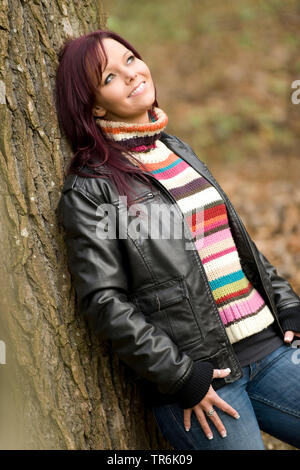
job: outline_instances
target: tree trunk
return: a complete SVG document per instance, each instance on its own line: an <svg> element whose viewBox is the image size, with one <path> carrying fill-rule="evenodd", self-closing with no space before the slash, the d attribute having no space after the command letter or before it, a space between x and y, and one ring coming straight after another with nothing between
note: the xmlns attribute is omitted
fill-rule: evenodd
<svg viewBox="0 0 300 470"><path fill-rule="evenodd" d="M156 428L151 412L145 408L138 384L131 380L129 371L111 351L109 345L94 337L76 310L75 295L68 270L62 229L58 224L56 210L64 177L64 168L71 154L69 147L61 138L54 107L53 92L58 50L66 39L105 26L106 18L101 3L94 0L40 0L0 0L0 186L1 190L0 209L1 213L0 274L1 283L0 350L0 449L163 449L168 447Z"/></svg>

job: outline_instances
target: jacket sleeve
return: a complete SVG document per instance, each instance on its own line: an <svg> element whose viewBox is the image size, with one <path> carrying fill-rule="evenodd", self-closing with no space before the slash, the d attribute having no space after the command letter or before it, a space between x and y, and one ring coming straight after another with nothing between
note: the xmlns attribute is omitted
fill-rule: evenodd
<svg viewBox="0 0 300 470"><path fill-rule="evenodd" d="M282 277L278 274L276 269L269 261L259 250L253 240L249 237L254 249L257 253L266 271L273 289L275 303L278 313L278 317L281 325L284 332L290 330L300 332L300 299L287 280Z"/></svg>
<svg viewBox="0 0 300 470"><path fill-rule="evenodd" d="M59 219L65 230L65 238L69 268L77 295L79 310L86 319L91 329L104 340L110 340L113 350L118 354L119 358L139 375L156 384L160 393L174 395L181 406L187 408L194 406L205 396L212 380L213 366L210 362L193 361L187 354L183 353L165 332L148 322L143 314L128 298L127 277L120 242L117 238L105 238L97 236L97 225L107 214L98 203L79 190L72 188L63 192L58 207Z"/></svg>

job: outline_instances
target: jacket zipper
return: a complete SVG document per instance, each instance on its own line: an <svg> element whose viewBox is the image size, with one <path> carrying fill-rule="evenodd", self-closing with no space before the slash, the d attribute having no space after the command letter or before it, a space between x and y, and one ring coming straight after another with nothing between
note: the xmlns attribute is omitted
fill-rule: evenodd
<svg viewBox="0 0 300 470"><path fill-rule="evenodd" d="M143 200L147 200L154 197L154 194L151 192L148 193L133 201L134 203L138 203L136 202Z"/></svg>
<svg viewBox="0 0 300 470"><path fill-rule="evenodd" d="M134 200L133 201L134 204L139 203L137 202L146 200L145 201L149 199L154 198L155 195L151 192L149 192L145 194ZM113 201L112 204L119 207L120 206L120 202L118 201Z"/></svg>

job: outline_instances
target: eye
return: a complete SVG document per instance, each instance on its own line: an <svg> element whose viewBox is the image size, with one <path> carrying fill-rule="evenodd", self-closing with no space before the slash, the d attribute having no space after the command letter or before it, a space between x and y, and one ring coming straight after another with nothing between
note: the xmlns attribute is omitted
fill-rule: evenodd
<svg viewBox="0 0 300 470"><path fill-rule="evenodd" d="M134 55L130 55L127 60L127 61L132 58L133 58L134 61L135 57Z"/></svg>
<svg viewBox="0 0 300 470"><path fill-rule="evenodd" d="M104 82L104 85L108 84L109 83L111 82L107 80L109 79L108 78L114 74L109 74L106 78Z"/></svg>
<svg viewBox="0 0 300 470"><path fill-rule="evenodd" d="M106 78L104 82L104 85L108 84L109 82L110 84L110 79L108 82L109 77L113 76L115 74L109 74ZM129 59L131 59L133 60L129 62L132 63L134 61L135 57L134 55L130 55L127 59L126 63L127 62L128 64Z"/></svg>

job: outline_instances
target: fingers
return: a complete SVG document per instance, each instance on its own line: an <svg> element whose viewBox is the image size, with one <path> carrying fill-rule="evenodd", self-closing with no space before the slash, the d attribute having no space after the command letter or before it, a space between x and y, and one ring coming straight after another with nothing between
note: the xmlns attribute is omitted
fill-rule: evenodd
<svg viewBox="0 0 300 470"><path fill-rule="evenodd" d="M224 412L236 419L239 419L240 417L238 412L225 401L222 399L216 394L216 396L214 402L215 406L216 406Z"/></svg>
<svg viewBox="0 0 300 470"><path fill-rule="evenodd" d="M193 409L184 409L184 426L187 432L188 431L189 431L191 425L190 421L192 410Z"/></svg>
<svg viewBox="0 0 300 470"><path fill-rule="evenodd" d="M227 376L231 373L231 369L229 368L225 369L214 369L213 372L213 378L223 378Z"/></svg>
<svg viewBox="0 0 300 470"><path fill-rule="evenodd" d="M284 341L289 343L293 340L294 336L294 332L292 331L286 331L284 335Z"/></svg>
<svg viewBox="0 0 300 470"><path fill-rule="evenodd" d="M193 410L205 434L208 439L213 439L213 435L208 420L211 420L223 439L227 436L227 431L217 412L214 407L216 406L224 412L236 419L240 419L239 413L226 402L217 395L212 386L210 386L209 390L203 400L197 405L192 408L184 410L184 426L187 432L190 430L191 424L191 415ZM213 369L213 378L223 378L227 376L232 372L229 368L226 369ZM211 413L207 415L210 411Z"/></svg>
<svg viewBox="0 0 300 470"><path fill-rule="evenodd" d="M217 413L215 409L213 413L209 417L215 426L217 430L220 434L222 438L225 438L227 436L227 432L226 429ZM208 409L207 411L209 411Z"/></svg>
<svg viewBox="0 0 300 470"><path fill-rule="evenodd" d="M213 439L213 434L203 411L200 407L198 407L193 409L199 422L206 436L209 440Z"/></svg>
<svg viewBox="0 0 300 470"><path fill-rule="evenodd" d="M206 417L204 412L199 405L193 409L195 414L206 436L209 440L213 439L213 434L209 425ZM222 422L216 412L216 410L210 417L219 433L223 438L227 436L226 430ZM192 409L184 409L184 426L187 432L190 430L191 424L190 422L191 418Z"/></svg>
<svg viewBox="0 0 300 470"><path fill-rule="evenodd" d="M200 407L196 407L198 408L194 408L194 411L199 422L204 432L208 439L212 439L213 435L211 430L209 426L204 413ZM185 409L184 412L184 426L187 432L188 431L189 431L191 425L190 421L192 410L192 409Z"/></svg>

